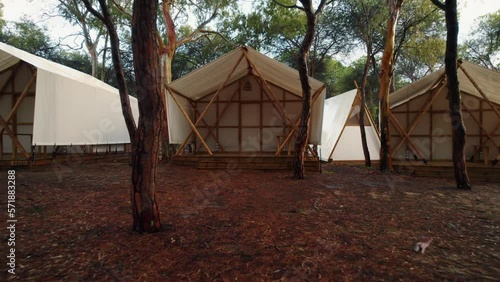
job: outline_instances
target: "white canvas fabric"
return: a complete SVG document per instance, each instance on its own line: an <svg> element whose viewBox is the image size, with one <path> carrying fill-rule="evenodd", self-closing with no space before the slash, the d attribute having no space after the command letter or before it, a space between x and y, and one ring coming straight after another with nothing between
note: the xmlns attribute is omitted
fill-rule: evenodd
<svg viewBox="0 0 500 282"><path fill-rule="evenodd" d="M497 90L500 89L500 73L482 67L469 62L463 61L462 66L479 86L479 87L490 100L495 103L500 105L500 92ZM443 76L445 72L445 68L444 67L434 72L411 84L404 87L396 91L390 95L390 108L396 107L408 101L428 92L433 84ZM472 95L483 99L482 95L467 77L461 68L458 68L458 74L460 91L466 94ZM443 91L447 91L447 87L443 87ZM437 88L436 86L431 89Z"/></svg>
<svg viewBox="0 0 500 282"><path fill-rule="evenodd" d="M170 83L169 88L185 97L194 101L198 101L207 95L215 93L227 79L226 86L248 75L250 69L252 75L261 76L273 87L283 89L299 97L303 96L298 71L264 55L249 47L239 47L214 61ZM171 97L167 97L167 106L169 130L169 138L172 143L182 143L188 135L191 129L186 119L181 113ZM311 123L311 131L309 141L312 144L320 144L321 140L321 130L323 118L323 105L326 93L324 87L312 108ZM183 108L189 115L192 121L194 118L194 114L191 106L186 99L176 95ZM324 83L310 77L310 84L312 89L312 93L315 93L323 87ZM281 96L281 90L277 93ZM256 68L252 68L252 63ZM230 73L234 68L234 73ZM244 113L250 115L253 113Z"/></svg>
<svg viewBox="0 0 500 282"><path fill-rule="evenodd" d="M36 88L32 145L72 145L130 143L129 137L122 113L118 90L111 86L91 76L62 65L52 62L0 42L0 71L9 67L21 60L37 68ZM137 122L139 116L137 99L130 97L130 101L134 117Z"/></svg>
<svg viewBox="0 0 500 282"><path fill-rule="evenodd" d="M321 161L357 161L364 160L364 156L362 146L360 128L356 125L346 125L347 121L359 114L360 107L354 104L357 93L357 90L355 89L339 95L326 99L324 108L323 121L321 144ZM365 127L367 141L370 154L372 160L379 160L380 139L374 125L369 122Z"/></svg>
<svg viewBox="0 0 500 282"><path fill-rule="evenodd" d="M449 115L449 101L447 97L448 90L443 68L399 90L390 95L390 105L392 113L405 132L412 128L410 136L412 142L401 142L404 138L391 121L391 144L395 147L391 157L395 159L404 159L413 154L427 160L452 161L452 127ZM499 118L485 100L478 89L479 88L494 105L500 105L500 73L482 67L468 62L463 61L457 71L462 102L462 119L466 128L467 136L465 148L466 159L471 159L476 151L475 146L481 146L487 149L488 156L486 158L495 159L499 151L497 145L500 139L492 133L500 122ZM431 93L437 94L432 103L425 112L419 113L428 103ZM439 94L434 92L441 86ZM477 89L472 80L478 85ZM418 122L412 126L416 120ZM466 72L471 78L467 77Z"/></svg>

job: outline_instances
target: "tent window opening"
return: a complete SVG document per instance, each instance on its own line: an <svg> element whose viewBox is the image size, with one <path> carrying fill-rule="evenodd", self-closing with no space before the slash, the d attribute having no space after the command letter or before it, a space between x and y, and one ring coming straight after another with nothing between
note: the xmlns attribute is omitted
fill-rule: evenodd
<svg viewBox="0 0 500 282"><path fill-rule="evenodd" d="M246 80L243 86L243 90L246 91L252 91L252 85L250 81L248 80Z"/></svg>

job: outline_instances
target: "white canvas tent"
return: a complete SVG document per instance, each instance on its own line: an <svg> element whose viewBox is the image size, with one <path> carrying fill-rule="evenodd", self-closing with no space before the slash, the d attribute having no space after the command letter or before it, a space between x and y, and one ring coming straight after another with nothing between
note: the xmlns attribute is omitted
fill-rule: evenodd
<svg viewBox="0 0 500 282"><path fill-rule="evenodd" d="M416 158L425 160L452 161L452 127L449 115L449 105L447 97L447 82L445 74L445 67L397 91L390 95L391 114L390 118L392 154L393 159L399 160L407 158ZM467 134L465 151L467 159L478 159L490 160L495 158L499 152L500 147L500 73L499 73L465 61L459 62L458 75L462 101L463 120L465 125Z"/></svg>
<svg viewBox="0 0 500 282"><path fill-rule="evenodd" d="M98 144L125 144L130 142L121 109L118 90L91 76L75 70L39 57L0 42L0 129L2 133L0 148L0 156L10 155L14 157L19 153L23 158L29 158L33 146L87 145ZM130 97L132 107L135 119L138 119L137 99Z"/></svg>
<svg viewBox="0 0 500 282"><path fill-rule="evenodd" d="M289 148L293 147L302 105L302 92L299 76L297 71L248 47L239 47L209 64L194 71L189 74L170 83L168 87L167 107L170 143L183 144L177 153L181 154L185 144L193 144L196 152L208 153L221 152L245 153L253 152L281 154L283 150L290 152ZM324 84L310 77L313 103L312 107L310 144L319 144L321 139L321 129L325 88Z"/></svg>
<svg viewBox="0 0 500 282"><path fill-rule="evenodd" d="M365 158L362 147L361 134L359 124L359 116L361 105L357 89L329 98L325 101L321 142L321 161L350 162L364 161ZM367 142L371 160L379 160L380 138L369 111L364 106L365 114L365 129Z"/></svg>

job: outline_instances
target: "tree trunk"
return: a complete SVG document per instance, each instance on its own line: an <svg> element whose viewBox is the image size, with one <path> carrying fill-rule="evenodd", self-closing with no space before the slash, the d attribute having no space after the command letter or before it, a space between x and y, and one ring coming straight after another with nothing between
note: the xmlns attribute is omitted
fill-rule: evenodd
<svg viewBox="0 0 500 282"><path fill-rule="evenodd" d="M88 45L88 50L90 55L91 61L91 68L92 66L91 74L92 76L97 78L98 76L98 60L97 49L96 51L97 46L93 44L89 44L91 45Z"/></svg>
<svg viewBox="0 0 500 282"><path fill-rule="evenodd" d="M392 160L390 154L390 141L389 118L390 112L389 97L391 78L394 66L394 62L395 32L397 21L403 0L389 0L388 2L390 6L390 16L387 25L387 34L385 46L381 64L380 81L379 95L380 103L380 128L381 138L380 161L380 171L392 171Z"/></svg>
<svg viewBox="0 0 500 282"><path fill-rule="evenodd" d="M132 159L132 181L133 187L131 195L133 220L133 230L140 232L154 232L160 230L160 220L156 196L156 178L161 131L164 112L162 101L159 48L156 36L156 24L158 4L157 0L135 0L133 7L132 36L132 45L134 57L134 66L140 116L135 141L135 146Z"/></svg>
<svg viewBox="0 0 500 282"><path fill-rule="evenodd" d="M365 125L364 121L365 117L365 113L366 87L368 75L368 71L370 63L370 51L367 51L367 56L364 68L363 74L363 78L361 87L360 92L360 104L359 123L361 134L361 138L363 151L365 159L365 166L371 167L371 160L367 142L366 135ZM371 48L367 48L368 50Z"/></svg>
<svg viewBox="0 0 500 282"><path fill-rule="evenodd" d="M448 95L450 111L450 115L452 124L452 153L456 183L457 187L470 190L471 186L467 172L466 166L465 153L466 131L463 123L461 107L461 100L457 70L457 56L458 34L459 28L457 16L457 0L447 0L445 6L445 11L447 31L447 35L445 61L445 69L448 82Z"/></svg>
<svg viewBox="0 0 500 282"><path fill-rule="evenodd" d="M302 98L302 109L301 118L299 126L298 136L295 145L295 154L293 160L293 177L299 179L303 179L305 175L305 169L304 164L310 129L309 124L311 113L311 88L309 83L308 68L308 56L315 32L316 28L316 16L312 10L312 5L311 1L305 1L301 0L307 19L307 27L306 34L299 50L298 67L299 75L301 83L303 97Z"/></svg>

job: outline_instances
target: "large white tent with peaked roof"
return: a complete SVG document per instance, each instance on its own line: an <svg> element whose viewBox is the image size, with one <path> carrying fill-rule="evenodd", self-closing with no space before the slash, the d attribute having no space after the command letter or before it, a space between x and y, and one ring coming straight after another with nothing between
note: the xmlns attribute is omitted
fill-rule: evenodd
<svg viewBox="0 0 500 282"><path fill-rule="evenodd" d="M377 129L369 112L366 107L361 107L361 101L357 90L355 89L339 95L326 99L324 108L323 123L321 142L321 161L348 162L356 162L365 160L362 146L361 133L359 125L359 113L362 108L365 112L365 120L364 120L367 143L371 160L379 160L380 138Z"/></svg>
<svg viewBox="0 0 500 282"><path fill-rule="evenodd" d="M183 144L178 151L179 155L187 144L193 144L195 151L211 155L215 152L239 153L246 152L272 153L278 155L285 151L292 150L302 109L302 92L298 71L287 66L248 47L239 47L216 60L174 81L168 85L167 107L170 143ZM326 91L324 83L309 77L312 93L312 106L310 144L319 144L321 140L321 131L323 116L323 104Z"/></svg>
<svg viewBox="0 0 500 282"><path fill-rule="evenodd" d="M29 158L33 146L85 145L98 144L124 144L130 142L129 137L122 114L118 90L103 82L91 76L67 67L36 56L0 42L0 128L1 134L0 143L0 155L19 155L25 158ZM130 97L134 118L138 119L137 99Z"/></svg>
<svg viewBox="0 0 500 282"><path fill-rule="evenodd" d="M447 97L447 81L444 67L432 73L390 95L391 113L390 117L392 154L393 159L415 158L433 161L452 161L452 127L449 112L449 105ZM457 69L461 94L461 104L467 137L465 150L466 158L485 161L494 159L500 152L500 73L490 70L469 62L462 61Z"/></svg>

